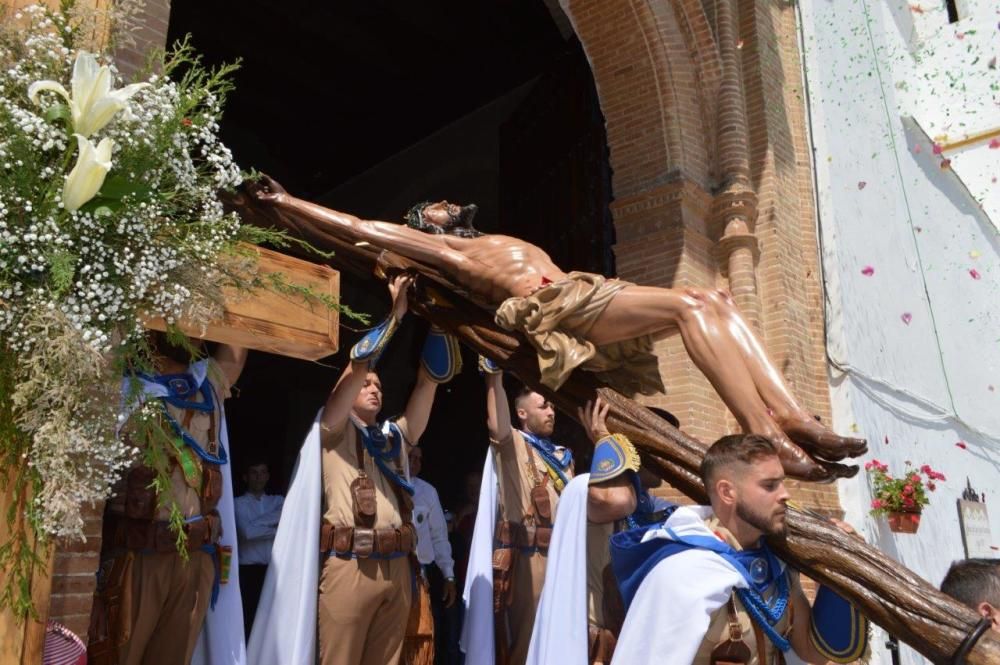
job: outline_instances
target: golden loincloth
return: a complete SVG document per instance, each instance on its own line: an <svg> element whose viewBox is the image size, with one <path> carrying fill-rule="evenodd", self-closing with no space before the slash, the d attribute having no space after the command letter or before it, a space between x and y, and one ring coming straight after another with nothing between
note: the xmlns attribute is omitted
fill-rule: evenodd
<svg viewBox="0 0 1000 665"><path fill-rule="evenodd" d="M577 367L596 373L601 380L625 395L663 393L664 389L656 357L652 352L653 340L649 335L597 347L587 339L587 334L613 297L630 283L584 272L570 272L566 279L546 285L527 297L510 297L497 308L495 322L505 329L524 333L537 352L542 384L556 391Z"/></svg>

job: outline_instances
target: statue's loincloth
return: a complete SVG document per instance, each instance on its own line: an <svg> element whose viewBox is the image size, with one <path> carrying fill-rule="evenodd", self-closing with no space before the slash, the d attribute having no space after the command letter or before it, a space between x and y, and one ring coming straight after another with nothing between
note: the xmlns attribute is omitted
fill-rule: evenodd
<svg viewBox="0 0 1000 665"><path fill-rule="evenodd" d="M556 391L577 367L596 373L602 381L626 395L660 393L664 391L656 356L652 354L653 340L649 335L597 347L587 339L587 334L615 295L630 283L584 272L570 272L566 279L546 285L527 297L510 297L498 307L495 318L497 324L505 329L524 333L537 352L542 384Z"/></svg>

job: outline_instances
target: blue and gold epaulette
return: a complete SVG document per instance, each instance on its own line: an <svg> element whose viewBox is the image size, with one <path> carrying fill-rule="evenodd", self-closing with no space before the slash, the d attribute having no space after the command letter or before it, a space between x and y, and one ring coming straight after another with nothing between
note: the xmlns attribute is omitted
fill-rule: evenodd
<svg viewBox="0 0 1000 665"><path fill-rule="evenodd" d="M480 354L478 357L478 367L480 374L489 375L500 374L503 370L491 359Z"/></svg>
<svg viewBox="0 0 1000 665"><path fill-rule="evenodd" d="M422 350L421 363L432 381L439 383L444 383L450 380L461 371L462 363L460 347L456 338L433 326L429 331Z"/></svg>
<svg viewBox="0 0 1000 665"><path fill-rule="evenodd" d="M390 315L384 321L364 335L352 348L350 354L351 361L358 362L367 360L373 369L386 345L399 325L394 316Z"/></svg>
<svg viewBox="0 0 1000 665"><path fill-rule="evenodd" d="M594 484L610 480L628 471L638 472L640 465L640 460L638 452L628 438L620 434L611 434L599 440L595 445L590 472L589 484Z"/></svg>
<svg viewBox="0 0 1000 665"><path fill-rule="evenodd" d="M825 585L819 585L812 611L812 618L809 634L814 647L828 660L837 663L849 663L863 657L867 648L869 635L869 621L854 605Z"/></svg>

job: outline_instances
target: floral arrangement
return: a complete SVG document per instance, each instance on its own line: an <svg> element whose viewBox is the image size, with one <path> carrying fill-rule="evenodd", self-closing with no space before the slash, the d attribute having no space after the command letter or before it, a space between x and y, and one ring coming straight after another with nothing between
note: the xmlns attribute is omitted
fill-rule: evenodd
<svg viewBox="0 0 1000 665"><path fill-rule="evenodd" d="M936 482L947 480L943 474L932 469L929 465L925 464L918 470L914 469L909 461L906 462L906 469L901 477L893 477L888 470L888 465L876 460L866 462L865 467L871 481L874 497L871 503L870 515L877 516L898 512L919 512L930 502L926 493L936 491Z"/></svg>
<svg viewBox="0 0 1000 665"><path fill-rule="evenodd" d="M122 471L140 459L160 473L154 483L169 486L166 447L172 444L154 404L142 407L127 423L148 445L133 448L118 431L127 421L121 413L120 377L127 371L149 371L152 366L143 323L145 316L204 325L221 315L225 289L246 293L262 285L303 294L300 286L265 282L257 276L253 254L240 243L286 245L291 240L280 233L241 225L238 216L225 212L217 192L238 186L243 178L227 147L218 139L219 121L234 66L206 70L185 42L152 58L140 81L125 85L107 54L114 45L97 34L126 35L127 2L116 2L101 16L63 0L57 12L37 5L0 18L0 397L0 488L14 496L14 506L4 517L11 537L0 545L0 606L11 606L19 616L31 611L29 573L52 537L83 538L83 507L105 500ZM184 538L179 510L171 507L180 549Z"/></svg>

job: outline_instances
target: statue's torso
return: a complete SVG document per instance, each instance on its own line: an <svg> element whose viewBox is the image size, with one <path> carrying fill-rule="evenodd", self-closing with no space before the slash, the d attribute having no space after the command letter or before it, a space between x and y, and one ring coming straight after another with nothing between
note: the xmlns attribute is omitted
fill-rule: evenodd
<svg viewBox="0 0 1000 665"><path fill-rule="evenodd" d="M508 297L525 297L548 283L565 279L565 273L556 266L545 252L536 246L516 238L500 235L487 235L473 239L448 238L447 243L471 260L453 268L456 280L471 291L472 295L497 306Z"/></svg>

